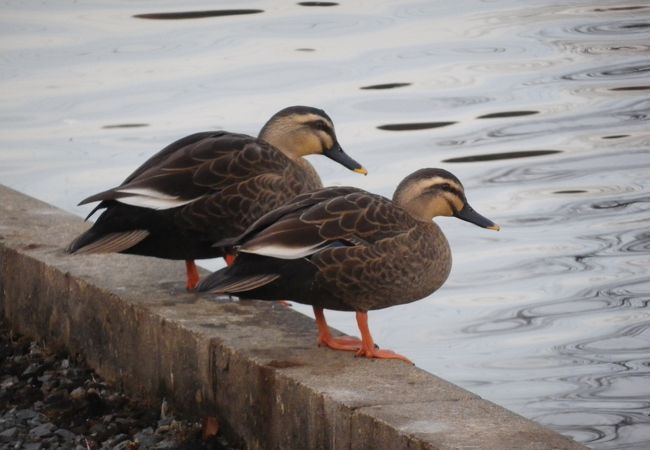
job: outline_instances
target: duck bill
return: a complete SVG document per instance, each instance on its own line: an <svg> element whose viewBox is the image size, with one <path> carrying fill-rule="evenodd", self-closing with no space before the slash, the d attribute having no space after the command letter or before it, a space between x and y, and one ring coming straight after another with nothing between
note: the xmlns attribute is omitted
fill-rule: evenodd
<svg viewBox="0 0 650 450"><path fill-rule="evenodd" d="M324 151L323 155L355 172L367 175L367 170L360 164L345 153L337 142L331 149Z"/></svg>
<svg viewBox="0 0 650 450"><path fill-rule="evenodd" d="M496 224L490 220L476 212L467 202L464 207L459 211L454 214L454 216L460 219L474 224L480 227L492 230L499 231L500 227Z"/></svg>

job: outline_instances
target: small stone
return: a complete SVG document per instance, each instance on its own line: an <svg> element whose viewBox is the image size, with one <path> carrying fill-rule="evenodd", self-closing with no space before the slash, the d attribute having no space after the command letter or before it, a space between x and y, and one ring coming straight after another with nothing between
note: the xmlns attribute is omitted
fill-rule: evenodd
<svg viewBox="0 0 650 450"><path fill-rule="evenodd" d="M106 428L103 424L99 423L96 423L91 426L89 431L91 435L101 435L105 433L106 433Z"/></svg>
<svg viewBox="0 0 650 450"><path fill-rule="evenodd" d="M70 431L66 429L56 429L55 434L57 435L64 439L66 441L72 441L75 439L76 435Z"/></svg>
<svg viewBox="0 0 650 450"><path fill-rule="evenodd" d="M32 437L41 439L52 435L53 431L56 427L51 423L44 423L37 426L29 431L29 435Z"/></svg>
<svg viewBox="0 0 650 450"><path fill-rule="evenodd" d="M41 356L42 354L42 352L40 346L35 342L31 342L30 345L30 355L35 356Z"/></svg>
<svg viewBox="0 0 650 450"><path fill-rule="evenodd" d="M160 420L157 423L158 427L169 426L172 422L174 420L172 417L168 417Z"/></svg>
<svg viewBox="0 0 650 450"><path fill-rule="evenodd" d="M42 448L42 444L39 442L35 442L37 443L25 443L22 447L23 450L41 450Z"/></svg>
<svg viewBox="0 0 650 450"><path fill-rule="evenodd" d="M78 387L70 392L70 398L77 401L82 400L86 395L86 390L82 387Z"/></svg>
<svg viewBox="0 0 650 450"><path fill-rule="evenodd" d="M18 430L16 427L12 427L0 432L0 442L8 442L12 440L18 434Z"/></svg>
<svg viewBox="0 0 650 450"><path fill-rule="evenodd" d="M60 364L60 368L63 369L68 369L70 366L70 361L67 359L63 359Z"/></svg>
<svg viewBox="0 0 650 450"><path fill-rule="evenodd" d="M37 380L43 383L50 381L52 379L52 375L50 373L46 372L41 376L37 377Z"/></svg>
<svg viewBox="0 0 650 450"><path fill-rule="evenodd" d="M155 446L151 447L152 449L163 450L168 450L173 449L177 447L177 443L176 442L172 440L166 439L156 444Z"/></svg>
<svg viewBox="0 0 650 450"><path fill-rule="evenodd" d="M32 363L22 372L22 376L24 377L28 377L36 374L40 371L41 367L41 365L37 363Z"/></svg>
<svg viewBox="0 0 650 450"><path fill-rule="evenodd" d="M15 415L16 419L21 420L28 420L33 418L37 416L38 412L34 410L30 409L23 409L15 411Z"/></svg>
<svg viewBox="0 0 650 450"><path fill-rule="evenodd" d="M10 377L5 377L1 383L0 381L0 387L4 388L5 389L13 387L13 386L19 382L18 378L14 376L8 376Z"/></svg>
<svg viewBox="0 0 650 450"><path fill-rule="evenodd" d="M151 427L147 427L134 435L134 440L139 443L140 443L141 447L150 447L155 444L157 440L153 434L153 430Z"/></svg>
<svg viewBox="0 0 650 450"><path fill-rule="evenodd" d="M48 422L48 418L44 415L38 412L35 416L30 419L27 420L27 424L32 427L35 427L44 423Z"/></svg>
<svg viewBox="0 0 650 450"><path fill-rule="evenodd" d="M131 440L125 440L116 445L111 449L114 450L123 450L130 449L133 443L133 448L139 448L134 446L138 444L134 444Z"/></svg>
<svg viewBox="0 0 650 450"><path fill-rule="evenodd" d="M124 434L125 433L121 433L116 435L112 438L112 442L115 444L121 443L122 442L128 439L128 435Z"/></svg>

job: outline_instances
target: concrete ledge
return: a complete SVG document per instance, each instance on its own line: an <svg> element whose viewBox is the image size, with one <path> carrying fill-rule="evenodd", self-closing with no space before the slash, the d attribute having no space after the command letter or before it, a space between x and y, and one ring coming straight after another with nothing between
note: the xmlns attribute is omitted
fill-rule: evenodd
<svg viewBox="0 0 650 450"><path fill-rule="evenodd" d="M314 321L290 310L263 302L218 303L183 291L182 263L122 255L68 256L62 250L72 238L88 226L80 219L0 185L0 307L11 326L19 332L84 355L89 365L105 378L156 402L164 396L178 408L194 415L216 415L226 431L239 437L249 449L478 449L490 450L575 449L587 448L424 371L396 361L374 361L354 358L351 354L316 348Z"/></svg>

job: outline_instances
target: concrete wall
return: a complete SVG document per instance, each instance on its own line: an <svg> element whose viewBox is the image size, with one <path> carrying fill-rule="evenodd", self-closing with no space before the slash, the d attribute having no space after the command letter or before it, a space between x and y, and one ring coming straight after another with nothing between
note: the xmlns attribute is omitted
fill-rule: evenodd
<svg viewBox="0 0 650 450"><path fill-rule="evenodd" d="M237 435L250 449L482 449L486 450L583 449L580 445L424 371L397 361L378 361L354 358L352 354L317 348L314 321L284 307L262 302L218 302L184 291L183 263L122 255L69 256L62 251L69 241L88 226L80 219L0 185L0 308L13 329L84 356L93 369L110 381L156 402L165 397L179 409L193 415L216 415L226 433Z"/></svg>

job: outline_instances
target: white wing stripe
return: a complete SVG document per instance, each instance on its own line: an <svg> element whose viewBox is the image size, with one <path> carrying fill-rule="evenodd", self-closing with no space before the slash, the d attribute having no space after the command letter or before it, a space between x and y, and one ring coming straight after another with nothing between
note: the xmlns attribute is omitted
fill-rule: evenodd
<svg viewBox="0 0 650 450"><path fill-rule="evenodd" d="M170 209L184 205L196 200L196 198L188 199L182 199L176 196L169 195L152 189L144 188L129 188L125 189L120 189L115 192L130 194L134 194L124 197L122 197L115 199L119 202L130 205L135 206L159 210Z"/></svg>
<svg viewBox="0 0 650 450"><path fill-rule="evenodd" d="M298 259L312 254L318 251L322 244L322 242L313 246L305 247L289 247L278 245L269 245L261 247L247 248L244 246L239 249L240 252L249 253L281 259Z"/></svg>

